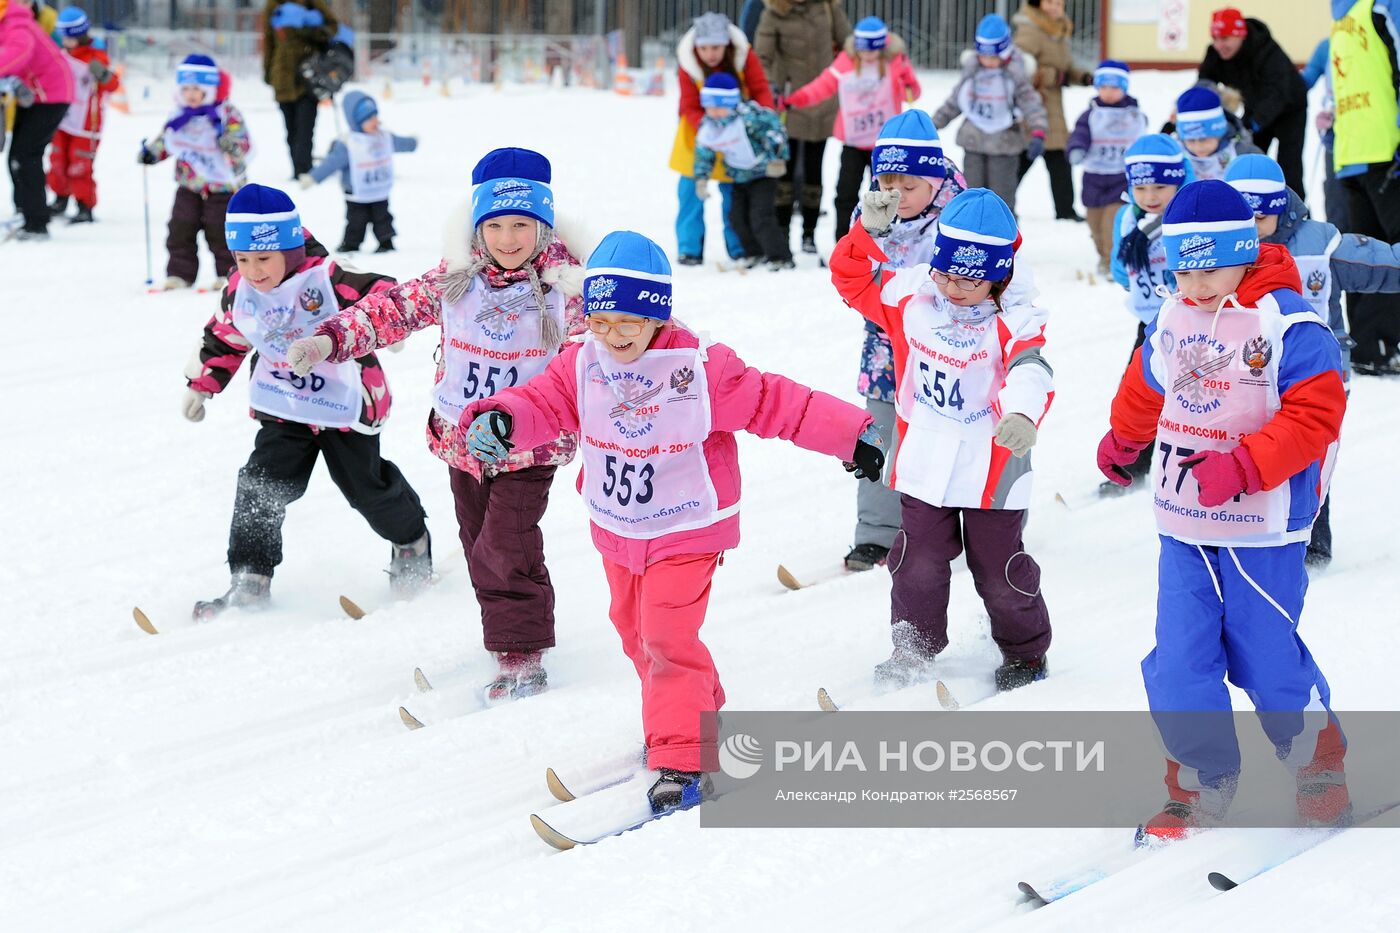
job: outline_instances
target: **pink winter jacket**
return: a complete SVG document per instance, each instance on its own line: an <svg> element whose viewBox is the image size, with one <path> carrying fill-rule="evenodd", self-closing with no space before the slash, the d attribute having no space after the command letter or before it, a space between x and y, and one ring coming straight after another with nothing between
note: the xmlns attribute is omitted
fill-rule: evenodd
<svg viewBox="0 0 1400 933"><path fill-rule="evenodd" d="M702 445L720 510L739 502L740 478L735 431L744 430L764 438L779 437L803 448L847 460L853 455L858 436L873 419L862 409L781 376L750 368L724 344L711 344L706 351L705 369L709 388L713 430ZM469 405L460 419L463 427L484 411L503 410L512 417L511 441L519 448L528 448L563 432L580 432L575 361L582 344L573 343L551 362L545 371L522 386L514 387ZM642 574L650 564L675 555L716 553L735 547L739 541L739 517L737 513L706 527L647 539L625 538L591 524L593 543L606 560L627 567L633 574ZM697 336L675 321L657 333L651 349L674 349L699 347ZM581 491L584 477L581 469L577 486Z"/></svg>
<svg viewBox="0 0 1400 933"><path fill-rule="evenodd" d="M903 52L904 44L898 36L890 35L884 57L885 76L888 82L888 91L893 101L894 111L889 118L902 112L904 105L921 96L921 87L909 59ZM854 37L849 37L844 50L838 54L834 61L815 78L786 98L786 102L792 107L803 108L821 103L837 93L841 77L855 70ZM838 109L834 124L834 136L845 143L845 122L842 112Z"/></svg>
<svg viewBox="0 0 1400 933"><path fill-rule="evenodd" d="M16 76L33 91L38 103L72 103L75 91L74 78L63 51L38 25L31 10L16 0L11 0L0 19L0 77Z"/></svg>

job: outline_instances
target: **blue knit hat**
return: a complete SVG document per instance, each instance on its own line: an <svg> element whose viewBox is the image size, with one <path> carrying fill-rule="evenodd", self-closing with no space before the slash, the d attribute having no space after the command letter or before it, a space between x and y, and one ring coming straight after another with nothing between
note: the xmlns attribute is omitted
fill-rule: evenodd
<svg viewBox="0 0 1400 933"><path fill-rule="evenodd" d="M296 206L288 195L277 189L257 184L248 184L235 193L228 203L224 229L227 248L232 251L268 252L293 249L304 246L305 238Z"/></svg>
<svg viewBox="0 0 1400 933"><path fill-rule="evenodd" d="M535 151L519 148L498 148L485 155L473 169L472 182L476 187L473 194L472 222L474 227L493 217L512 214L530 216L550 227L554 227L554 205L552 192L548 184L553 176L548 158Z"/></svg>
<svg viewBox="0 0 1400 933"><path fill-rule="evenodd" d="M875 16L868 16L857 22L854 28L854 45L857 51L877 51L885 48L888 41L888 30L884 21Z"/></svg>
<svg viewBox="0 0 1400 933"><path fill-rule="evenodd" d="M1127 64L1118 60L1103 60L1094 72L1093 81L1095 87L1117 87L1125 93L1128 91L1130 70Z"/></svg>
<svg viewBox="0 0 1400 933"><path fill-rule="evenodd" d="M1256 261L1259 251L1259 240L1252 210L1241 194L1223 180L1213 179L1194 182L1182 188L1171 202L1163 216L1162 241L1166 251L1168 268L1172 271L1208 269L1243 265Z"/></svg>
<svg viewBox="0 0 1400 933"><path fill-rule="evenodd" d="M273 29L299 29L307 25L306 18L310 10L298 3L288 2L280 5L273 11L269 23Z"/></svg>
<svg viewBox="0 0 1400 933"><path fill-rule="evenodd" d="M347 93L343 102L343 111L352 130L359 132L366 121L378 113L377 104L373 98L363 92L357 90Z"/></svg>
<svg viewBox="0 0 1400 933"><path fill-rule="evenodd" d="M1213 138L1223 138L1228 131L1228 125L1219 95L1211 89L1197 86L1188 90L1179 97L1176 103L1177 117L1177 133L1183 140Z"/></svg>
<svg viewBox="0 0 1400 933"><path fill-rule="evenodd" d="M905 174L932 180L946 178L941 141L929 114L922 110L914 109L897 115L885 123L873 148L871 160L872 176L883 174Z"/></svg>
<svg viewBox="0 0 1400 933"><path fill-rule="evenodd" d="M585 314L617 312L665 321L670 319L672 309L671 266L662 249L647 237L631 231L615 231L605 236L588 258L584 286Z"/></svg>
<svg viewBox="0 0 1400 933"><path fill-rule="evenodd" d="M982 280L1001 281L1010 274L1014 257L1014 245L1018 235L1015 218L1003 200L989 189L975 188L962 191L945 206L940 215L931 264L933 268L953 275Z"/></svg>
<svg viewBox="0 0 1400 933"><path fill-rule="evenodd" d="M89 33L90 23L89 19L83 10L75 6L70 6L63 9L58 15L56 23L56 29L63 37L78 38Z"/></svg>
<svg viewBox="0 0 1400 933"><path fill-rule="evenodd" d="M1181 145L1170 136L1158 133L1145 135L1134 141L1124 153L1125 169L1129 186L1144 185L1171 185L1182 186L1192 180L1190 166Z"/></svg>
<svg viewBox="0 0 1400 933"><path fill-rule="evenodd" d="M977 26L974 41L976 52L983 55L993 55L1003 58L1009 58L1012 44L1011 32L1005 20L995 13L984 16Z"/></svg>
<svg viewBox="0 0 1400 933"><path fill-rule="evenodd" d="M1288 189L1281 167L1274 159L1262 154L1248 154L1231 161L1223 179L1243 195L1246 201L1256 215L1281 215L1287 207L1289 199Z"/></svg>
<svg viewBox="0 0 1400 933"><path fill-rule="evenodd" d="M706 79L700 93L702 108L716 107L735 108L740 101L740 91L737 79L727 72L716 71Z"/></svg>
<svg viewBox="0 0 1400 933"><path fill-rule="evenodd" d="M176 81L178 86L200 86L217 90L221 79L219 68L213 59L204 55L193 54L185 57L176 68Z"/></svg>

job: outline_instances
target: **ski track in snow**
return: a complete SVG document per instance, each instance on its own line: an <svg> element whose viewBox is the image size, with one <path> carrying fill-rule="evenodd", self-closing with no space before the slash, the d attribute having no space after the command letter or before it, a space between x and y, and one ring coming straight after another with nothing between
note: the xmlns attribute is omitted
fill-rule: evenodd
<svg viewBox="0 0 1400 933"><path fill-rule="evenodd" d="M5 311L58 326L13 326L0 386L11 399L0 610L7 627L0 658L0 914L7 929L139 930L589 928L731 929L778 926L1004 929L1175 928L1193 921L1253 930L1316 925L1380 930L1400 909L1389 871L1400 851L1395 832L1348 833L1221 897L1204 882L1209 866L1183 847L1033 914L1015 904L1018 879L1046 879L1126 837L1128 830L701 830L688 811L594 847L556 855L534 836L526 815L552 805L542 771L623 751L640 741L636 678L606 618L607 591L573 484L577 466L562 469L544 525L549 564L560 598L549 694L481 714L474 688L490 674L467 576L459 567L411 606L389 601L386 550L318 469L306 496L289 510L273 610L193 624L188 607L226 588L223 554L236 476L255 435L241 378L192 425L178 415L183 367L218 299L213 293L145 294L138 142L161 126L169 87L135 80L132 116L110 113L98 162L97 225L55 229L51 243L0 246ZM1038 478L1027 536L1056 625L1049 680L984 704L993 709L1143 709L1137 664L1152 643L1157 545L1145 494L1066 511L1052 497L1085 495L1099 482L1093 456L1134 331L1117 286L1076 278L1095 264L1086 228L1053 220L1043 168L1036 166L1020 189L1024 250L1051 315L1048 351L1058 392L1035 451ZM790 594L773 579L779 560L801 575L840 560L853 526L855 485L838 465L781 443L741 435L745 539L717 575L705 634L734 709L813 709L816 686L859 705L872 665L887 654L888 575L872 571ZM537 147L552 158L562 226L588 230L581 254L608 229L636 228L672 249L675 176L666 167L675 121L675 97L626 99L600 92L473 88L452 99L407 82L381 103L386 126L422 136L421 150L396 160L397 254L358 261L406 279L437 262L441 225L480 155L499 144ZM1386 569L1396 567L1393 461L1400 424L1400 382L1355 379L1333 502L1337 561L1313 581L1302 630L1332 685L1338 709L1396 709L1394 612ZM711 266L676 269L677 316L733 346L746 361L853 401L862 327L809 256L794 273L717 274ZM445 470L422 443L436 330L383 357L396 400L382 446L424 498L440 568L461 560ZM319 240L338 243L344 207L336 179L306 193L291 185L281 120L267 88L247 76L233 90L258 146L250 180L288 188ZM939 673L964 703L989 693L996 652L969 577L956 573L950 610L952 642ZM150 169L155 279L162 280L172 167ZM1137 72L1133 88L1155 122L1165 117L1184 75ZM950 73L926 73L923 107L936 108L953 82ZM708 205L710 260L722 253L717 197ZM353 623L335 605L342 592L372 611ZM164 634L148 637L129 618L139 604ZM825 163L828 210L840 146L831 142ZM430 725L410 734L397 719L401 703ZM1066 89L1066 115L1076 118L1090 91ZM440 690L417 694L412 668L420 665ZM327 149L336 124L321 113L317 152ZM936 708L931 688L896 705ZM831 248L829 215L817 240Z"/></svg>

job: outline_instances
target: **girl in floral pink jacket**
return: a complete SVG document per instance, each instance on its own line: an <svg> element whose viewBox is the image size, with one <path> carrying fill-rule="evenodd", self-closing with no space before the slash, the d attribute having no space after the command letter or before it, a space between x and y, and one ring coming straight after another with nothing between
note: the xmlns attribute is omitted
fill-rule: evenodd
<svg viewBox="0 0 1400 933"><path fill-rule="evenodd" d="M425 275L369 297L319 326L314 336L293 346L304 367L323 359L341 361L402 341L412 332L435 325L442 328L433 404L427 423L428 448L448 465L460 536L482 617L485 648L497 657L500 672L485 688L488 704L542 692L548 685L541 654L555 644L553 588L545 565L540 524L556 469L574 459L577 435L559 430L489 466L467 453L457 421L467 404L528 381L557 355L568 336L584 331L578 288L583 276L578 262L555 233L549 161L540 154L524 149L497 149L485 156L474 169L470 227L464 210L449 222L445 260Z"/></svg>
<svg viewBox="0 0 1400 933"><path fill-rule="evenodd" d="M515 447L527 448L563 431L580 433L583 465L578 483L591 517L593 542L602 554L611 596L610 616L642 683L642 710L649 769L660 772L648 795L653 812L662 813L699 802L703 770L714 770L714 741L701 739L701 714L721 707L725 696L708 650L699 639L713 574L724 551L737 545L740 480L734 431L782 438L804 448L841 458L858 477L878 480L884 458L867 414L854 406L781 377L747 367L728 346L710 343L671 318L670 266L659 246L638 233L610 233L589 258L585 290L590 335L572 344L529 383L469 404L461 417L473 455L493 464Z"/></svg>

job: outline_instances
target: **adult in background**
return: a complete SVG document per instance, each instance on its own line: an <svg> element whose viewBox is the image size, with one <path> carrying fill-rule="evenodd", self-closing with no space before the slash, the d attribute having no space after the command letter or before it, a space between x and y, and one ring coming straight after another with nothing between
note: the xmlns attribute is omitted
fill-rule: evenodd
<svg viewBox="0 0 1400 933"><path fill-rule="evenodd" d="M1307 119L1307 88L1290 58L1272 37L1267 26L1257 19L1246 19L1236 8L1225 8L1213 12L1211 24L1212 43L1199 67L1199 81L1224 84L1241 92L1244 103L1244 123L1253 136L1254 143L1267 154L1274 139L1278 141L1277 160L1283 169L1288 186L1302 197L1306 197L1303 175L1303 149Z"/></svg>
<svg viewBox="0 0 1400 933"><path fill-rule="evenodd" d="M327 48L338 29L338 23L324 0L267 0L264 17L264 81L271 86L284 118L294 178L312 170L312 148L318 101L311 92L301 74L301 66L307 60Z"/></svg>
<svg viewBox="0 0 1400 933"><path fill-rule="evenodd" d="M677 49L680 119L670 159L670 167L679 174L676 229L679 265L698 265L702 263L705 234L704 203L697 195L693 176L696 135L705 112L700 100L700 89L711 75L717 72L728 73L738 81L741 98L753 101L766 108L774 109L774 100L763 68L744 35L723 13L710 12L701 15L679 41ZM726 249L731 258L743 257L745 249L729 223L732 185L721 160L717 160L712 177L719 182Z"/></svg>
<svg viewBox="0 0 1400 933"><path fill-rule="evenodd" d="M1336 176L1333 158L1335 136L1332 128L1335 121L1335 102L1330 79L1330 37L1324 37L1316 46L1312 55L1301 73L1305 86L1310 93L1319 80L1324 81L1325 93L1320 111L1315 115L1315 125L1322 142L1325 154L1324 200L1326 221L1341 230L1348 229L1345 207L1345 191Z"/></svg>
<svg viewBox="0 0 1400 933"><path fill-rule="evenodd" d="M1056 219L1084 221L1074 208L1075 195L1072 175L1066 152L1069 134L1064 113L1061 89L1068 84L1089 85L1093 80L1093 72L1076 65L1070 46L1074 25L1065 12L1065 0L1026 0L1026 4L1013 18L1013 42L1020 49L1034 58L1037 68L1031 79L1045 106L1048 125L1043 158L1048 172ZM1023 153L1018 174L1023 178L1034 161Z"/></svg>
<svg viewBox="0 0 1400 933"><path fill-rule="evenodd" d="M16 78L22 86L16 97L32 98L32 102L17 108L10 142L9 167L16 210L23 218L22 228L14 235L19 240L48 240L47 226L49 218L43 161L43 155L74 96L74 77L62 50L38 25L30 7L12 0L0 0L0 78Z"/></svg>
<svg viewBox="0 0 1400 933"><path fill-rule="evenodd" d="M1393 0L1330 0L1334 21L1331 37L1330 75L1336 106L1333 153L1334 167L1346 193L1347 232L1361 234L1393 243L1400 239L1400 122L1398 117L1396 59L1400 24L1392 9ZM1352 351L1352 369L1360 375L1400 374L1400 320L1394 301L1375 295L1347 294L1349 331L1356 344Z"/></svg>
<svg viewBox="0 0 1400 933"><path fill-rule="evenodd" d="M830 66L852 30L844 12L834 0L766 0L753 46L772 85L784 94L808 84ZM786 236L790 227L795 199L800 203L803 224L802 251L816 253L815 231L822 201L822 162L827 140L833 127L838 103L834 97L818 105L789 113L785 121L791 149L787 175L779 182L776 207L777 221Z"/></svg>

